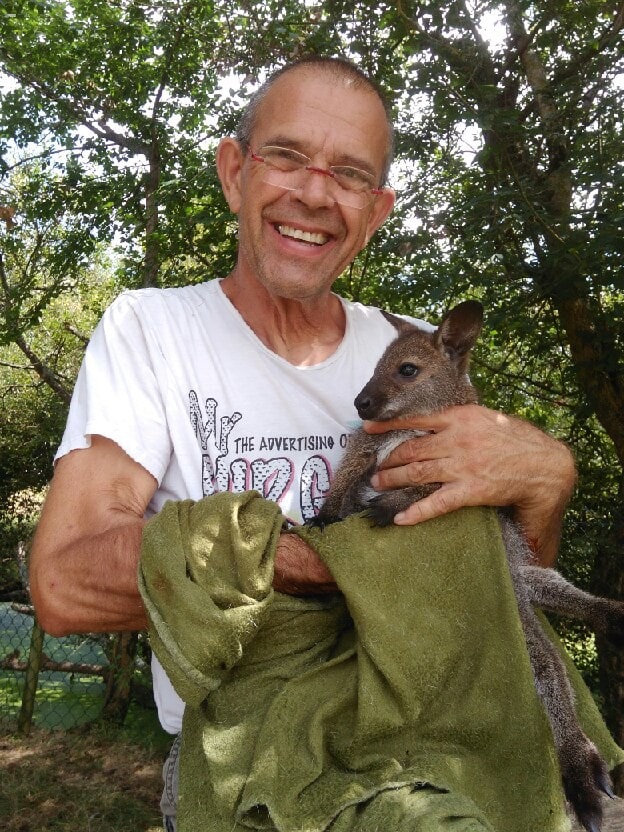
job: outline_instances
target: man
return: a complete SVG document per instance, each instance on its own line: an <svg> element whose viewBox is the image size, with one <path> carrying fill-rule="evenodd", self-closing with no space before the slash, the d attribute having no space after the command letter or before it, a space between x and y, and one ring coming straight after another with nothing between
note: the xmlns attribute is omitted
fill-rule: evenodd
<svg viewBox="0 0 624 832"><path fill-rule="evenodd" d="M379 92L356 68L342 61L315 59L285 68L257 94L244 117L238 139L224 138L217 151L217 168L227 202L239 221L239 253L234 271L222 280L179 289L124 293L106 313L88 349L75 392L66 431L32 550L31 585L39 620L50 634L137 629L147 626L136 577L144 517L158 512L166 499L198 499L219 490L257 488L295 522L311 518L328 487L355 412L352 401L395 332L377 311L344 302L331 292L333 282L371 238L393 208L394 194L384 183L391 156L391 126ZM441 489L396 519L397 523L415 523L466 505L512 505L542 564L555 561L561 516L574 482L574 465L567 449L528 424L473 405L409 423L435 432L398 448L378 475L377 488L397 487L416 482L443 482ZM314 553L293 536L283 535L276 555L274 587L285 593L302 594L336 590L332 577ZM179 732L183 707L157 662L154 668L154 689L162 725L172 733Z"/></svg>

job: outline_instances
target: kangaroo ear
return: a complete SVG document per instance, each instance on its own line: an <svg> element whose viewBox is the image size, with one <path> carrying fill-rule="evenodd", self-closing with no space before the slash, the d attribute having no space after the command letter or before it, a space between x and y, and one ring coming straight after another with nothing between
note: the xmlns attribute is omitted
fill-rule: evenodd
<svg viewBox="0 0 624 832"><path fill-rule="evenodd" d="M460 303L446 314L434 335L434 345L450 359L462 373L468 370L469 354L475 343L481 330L483 321L483 307L479 302L471 300Z"/></svg>
<svg viewBox="0 0 624 832"><path fill-rule="evenodd" d="M380 310L382 314L395 328L400 335L410 332L417 328L416 326L402 318L386 311Z"/></svg>

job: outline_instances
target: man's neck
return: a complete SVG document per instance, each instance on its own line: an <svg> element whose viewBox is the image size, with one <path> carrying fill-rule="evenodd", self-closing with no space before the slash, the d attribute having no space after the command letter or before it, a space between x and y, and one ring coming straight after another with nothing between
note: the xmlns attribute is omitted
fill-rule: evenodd
<svg viewBox="0 0 624 832"><path fill-rule="evenodd" d="M260 285L250 287L233 272L221 282L221 288L247 324L266 347L295 366L311 366L321 363L332 355L339 346L344 336L346 323L343 307L338 297L330 292L312 299L299 300L273 296Z"/></svg>

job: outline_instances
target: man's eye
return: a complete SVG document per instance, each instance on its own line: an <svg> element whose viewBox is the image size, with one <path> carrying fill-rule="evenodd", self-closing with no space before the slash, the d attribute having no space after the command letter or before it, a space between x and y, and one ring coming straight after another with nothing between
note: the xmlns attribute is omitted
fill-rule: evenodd
<svg viewBox="0 0 624 832"><path fill-rule="evenodd" d="M295 170L303 166L307 163L307 158L302 156L296 152L285 148L272 147L266 150L262 154L267 162L274 165L279 168L285 170Z"/></svg>
<svg viewBox="0 0 624 832"><path fill-rule="evenodd" d="M330 169L341 186L347 189L359 191L372 188L374 187L373 179L364 171L348 166L335 166Z"/></svg>
<svg viewBox="0 0 624 832"><path fill-rule="evenodd" d="M412 377L418 374L419 368L415 365L411 363L405 363L400 366L398 371L401 376L406 377Z"/></svg>

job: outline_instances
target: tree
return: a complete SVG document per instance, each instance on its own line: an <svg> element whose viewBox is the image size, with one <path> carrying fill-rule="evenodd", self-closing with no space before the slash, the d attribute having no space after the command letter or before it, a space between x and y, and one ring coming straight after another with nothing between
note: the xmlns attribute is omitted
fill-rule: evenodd
<svg viewBox="0 0 624 832"><path fill-rule="evenodd" d="M15 174L1 194L12 207L7 219L0 226L0 433L0 544L3 562L14 565L17 542L29 539L34 518L40 503L40 493L51 477L53 452L60 440L73 384L90 330L117 288L107 269L105 258L81 221L67 209L36 216L30 208L34 192L38 197L37 207L40 212L47 188L56 186L35 166Z"/></svg>
<svg viewBox="0 0 624 832"><path fill-rule="evenodd" d="M514 361L526 361L531 353L547 351L554 365L552 372L538 377L574 406L562 423L572 430L578 420L593 413L611 441L619 465L617 490L622 494L622 465L624 461L624 418L622 278L624 247L617 229L622 220L623 184L621 165L621 89L616 80L623 67L624 4L608 3L558 4L554 19L537 4L513 2L497 3L507 34L501 47L492 49L480 34L477 7L484 13L489 5L479 3L470 11L465 3L415 5L410 14L398 6L406 31L405 49L425 51L429 59L418 63L417 77L433 86L432 117L446 116L448 126L469 122L482 133L477 167L460 178L462 193L442 214L447 240L453 244L448 260L455 275L465 270L467 282L484 296L495 324L504 322L503 341L517 350ZM623 594L622 566L623 518L612 512L613 542L596 552L594 584L599 590ZM609 668L609 685L605 688L606 702L618 740L623 742L624 663L601 643L602 668ZM461 162L447 145L440 154L445 187ZM440 102L442 69L447 73L447 106ZM433 123L425 118L424 126L432 131Z"/></svg>
<svg viewBox="0 0 624 832"><path fill-rule="evenodd" d="M127 258L126 282L133 285L156 285L187 272L191 257L203 272L232 252L231 224L210 157L214 136L231 129L242 95L256 79L257 67L271 60L279 42L281 54L300 45L301 33L315 26L312 13L298 4L215 4L201 0L127 0L113 4L100 0L7 0L0 12L0 68L15 82L0 102L0 148L6 171L18 164L6 156L11 147L36 148L35 153L49 165L56 155L65 163L65 186L72 191L84 218L102 239L118 238ZM218 83L234 68L239 73L228 91L219 92Z"/></svg>

